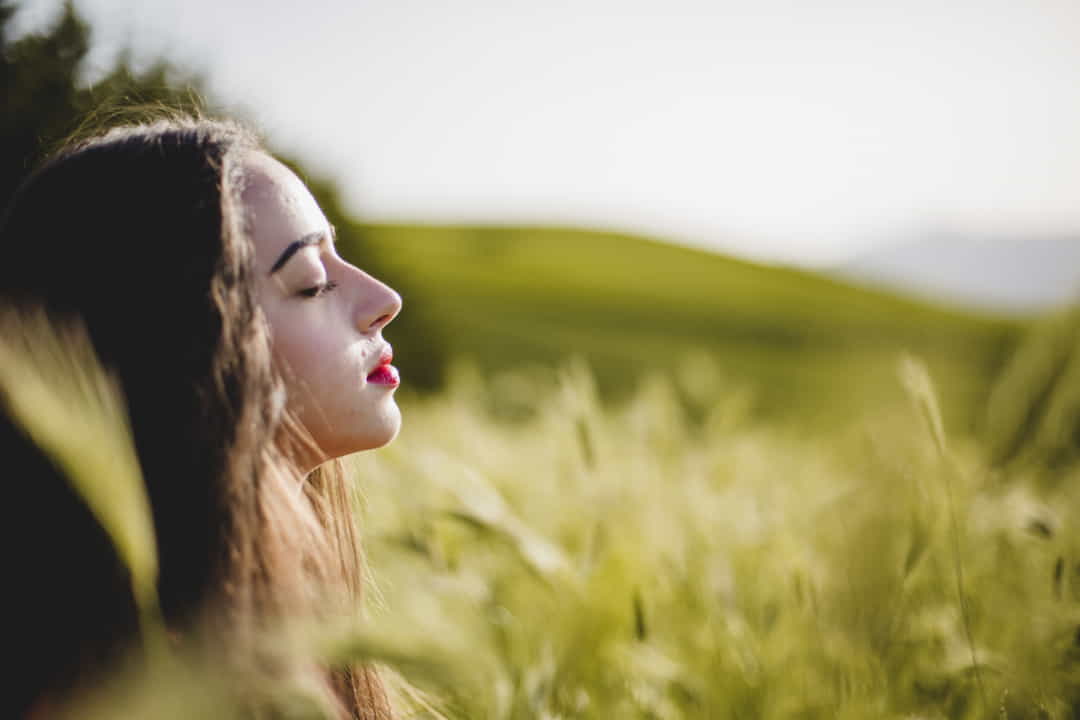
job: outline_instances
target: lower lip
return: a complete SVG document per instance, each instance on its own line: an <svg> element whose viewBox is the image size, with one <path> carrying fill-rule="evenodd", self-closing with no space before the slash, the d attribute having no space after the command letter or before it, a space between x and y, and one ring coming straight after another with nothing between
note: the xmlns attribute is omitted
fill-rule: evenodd
<svg viewBox="0 0 1080 720"><path fill-rule="evenodd" d="M367 376L367 382L372 384L390 386L396 386L400 384L400 380L398 371L393 365L387 364L379 367Z"/></svg>

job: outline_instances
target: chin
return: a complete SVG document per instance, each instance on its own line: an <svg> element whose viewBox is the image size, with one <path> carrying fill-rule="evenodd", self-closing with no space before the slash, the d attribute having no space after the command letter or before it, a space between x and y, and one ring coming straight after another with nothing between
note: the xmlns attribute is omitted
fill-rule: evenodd
<svg viewBox="0 0 1080 720"><path fill-rule="evenodd" d="M372 415L367 417L361 427L353 427L354 431L346 435L331 438L325 443L318 444L327 450L328 459L385 446L395 439L401 427L401 413L395 402L389 402Z"/></svg>
<svg viewBox="0 0 1080 720"><path fill-rule="evenodd" d="M369 440L361 450L383 447L393 441L397 436L400 430L402 420L400 410L395 402L390 404L380 415L376 431L371 434Z"/></svg>

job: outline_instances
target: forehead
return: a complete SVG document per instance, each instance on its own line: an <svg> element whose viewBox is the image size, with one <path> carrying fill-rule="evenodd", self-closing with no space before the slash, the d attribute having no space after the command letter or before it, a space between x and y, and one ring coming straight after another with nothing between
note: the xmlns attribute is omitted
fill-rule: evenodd
<svg viewBox="0 0 1080 720"><path fill-rule="evenodd" d="M243 183L241 194L241 201L256 253L256 264L263 269L268 269L277 257L289 244L310 233L328 231L327 220L308 189L292 171L275 159L263 153L251 152L244 155L240 161Z"/></svg>

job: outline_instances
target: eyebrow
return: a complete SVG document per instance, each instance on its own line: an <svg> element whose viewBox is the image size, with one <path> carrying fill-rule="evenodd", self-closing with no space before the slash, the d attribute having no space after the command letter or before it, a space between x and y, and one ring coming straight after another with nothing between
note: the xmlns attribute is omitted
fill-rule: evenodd
<svg viewBox="0 0 1080 720"><path fill-rule="evenodd" d="M303 236L299 239L289 244L275 262L268 273L272 275L279 270L300 250L310 246L317 246L327 243L336 243L336 231L333 225L331 225L329 235L324 231L316 231Z"/></svg>

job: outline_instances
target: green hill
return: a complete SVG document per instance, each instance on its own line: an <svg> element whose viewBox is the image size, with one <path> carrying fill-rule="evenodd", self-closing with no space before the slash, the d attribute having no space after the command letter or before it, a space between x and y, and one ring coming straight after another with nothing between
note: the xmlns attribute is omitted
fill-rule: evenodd
<svg viewBox="0 0 1080 720"><path fill-rule="evenodd" d="M471 358L485 373L528 365L555 367L573 357L583 357L597 374L602 395L621 398L649 371L683 374L687 357L714 356L725 387L750 387L757 411L770 415L795 413L801 418L847 412L895 393L895 364L902 351L918 354L928 363L953 422L968 422L1017 337L1018 320L938 307L892 294L852 286L810 272L761 265L630 235L554 228L454 227L403 225L363 225L354 229L390 280L405 279L414 292L405 306L422 306L434 319L452 356ZM358 249L343 245L342 251L363 268ZM422 358L399 358L407 381L409 364L423 362ZM693 380L682 383L693 396Z"/></svg>

